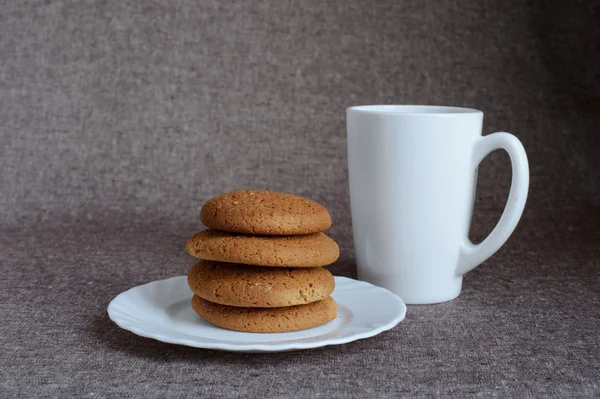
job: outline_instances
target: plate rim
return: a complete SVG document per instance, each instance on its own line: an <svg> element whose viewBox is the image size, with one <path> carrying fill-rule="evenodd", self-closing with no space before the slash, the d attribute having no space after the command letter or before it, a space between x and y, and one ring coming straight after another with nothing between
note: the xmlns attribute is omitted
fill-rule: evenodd
<svg viewBox="0 0 600 399"><path fill-rule="evenodd" d="M154 333L127 324L121 321L111 312L118 300L133 290L142 288L149 285L164 283L171 280L186 278L184 275L171 277L166 279L156 280L127 289L111 300L107 308L109 318L119 327L140 336L171 344L182 345L195 348L243 352L276 352L317 348L333 345L339 345L363 339L369 338L391 329L405 319L407 309L405 304L400 297L386 289L363 281L341 276L334 276L336 285L340 282L369 285L385 292L395 299L400 306L401 312L382 325L363 332L359 332L340 338L331 337L309 342L267 343L250 343L238 344L234 342L204 342L182 338L175 338L159 333Z"/></svg>

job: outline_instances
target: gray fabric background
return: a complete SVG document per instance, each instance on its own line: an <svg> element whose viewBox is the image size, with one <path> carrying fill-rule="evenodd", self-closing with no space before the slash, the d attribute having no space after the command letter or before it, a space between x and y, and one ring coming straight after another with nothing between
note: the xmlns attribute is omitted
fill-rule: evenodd
<svg viewBox="0 0 600 399"><path fill-rule="evenodd" d="M589 397L600 396L600 278L599 274L600 244L600 117L600 8L595 1L478 0L458 1L263 1L0 1L0 397L183 397L197 395L208 397ZM374 338L336 347L281 354L231 354L162 344L118 329L106 316L107 303L122 290L153 280L184 274L194 261L183 250L186 238L201 227L197 214L205 199L236 188L272 189L305 195L327 205L335 221L330 233L341 245L342 258L330 268L337 275L355 276L349 213L344 120L346 106L371 103L438 104L475 107L485 111L484 132L506 130L522 138L531 162L530 200L519 227L503 249L465 278L463 294L453 302L432 306L411 306L403 324ZM479 240L489 232L502 211L511 176L507 156L496 152L482 163L472 236Z"/></svg>

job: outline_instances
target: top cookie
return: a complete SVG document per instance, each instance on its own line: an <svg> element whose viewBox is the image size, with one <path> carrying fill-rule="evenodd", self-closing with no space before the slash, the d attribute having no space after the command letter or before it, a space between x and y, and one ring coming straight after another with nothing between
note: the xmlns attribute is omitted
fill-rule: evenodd
<svg viewBox="0 0 600 399"><path fill-rule="evenodd" d="M294 235L307 234L326 231L331 225L331 218L326 208L311 200L295 195L275 192L256 190L239 190L220 195L207 201L201 209L200 218L203 224L212 229L249 234L270 235Z"/></svg>

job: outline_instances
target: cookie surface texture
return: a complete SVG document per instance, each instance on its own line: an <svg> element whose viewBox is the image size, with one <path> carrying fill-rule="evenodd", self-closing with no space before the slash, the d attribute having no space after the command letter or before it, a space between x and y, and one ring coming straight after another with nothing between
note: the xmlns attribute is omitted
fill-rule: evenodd
<svg viewBox="0 0 600 399"><path fill-rule="evenodd" d="M186 248L189 254L197 258L224 262L239 263L261 266L282 267L316 267L329 265L337 260L339 256L339 247L334 241L323 233L317 233L295 236L267 236L247 235L236 233L231 233L208 229L195 234L187 241Z"/></svg>
<svg viewBox="0 0 600 399"><path fill-rule="evenodd" d="M335 287L335 280L331 273L323 268L273 268L200 260L191 269L188 274L188 284L190 288L197 296L218 304L241 307L283 307L307 304L325 299L332 293Z"/></svg>
<svg viewBox="0 0 600 399"><path fill-rule="evenodd" d="M312 200L291 194L257 190L239 190L220 195L207 201L201 209L200 218L203 224L210 228L218 230L248 234L275 235L290 235L307 234L326 231L331 225L331 218L326 208Z"/></svg>
<svg viewBox="0 0 600 399"><path fill-rule="evenodd" d="M298 331L318 326L335 319L337 315L337 305L331 297L305 305L279 308L244 308L219 305L203 299L195 295L191 301L193 310L211 324L225 329L242 332L275 333Z"/></svg>

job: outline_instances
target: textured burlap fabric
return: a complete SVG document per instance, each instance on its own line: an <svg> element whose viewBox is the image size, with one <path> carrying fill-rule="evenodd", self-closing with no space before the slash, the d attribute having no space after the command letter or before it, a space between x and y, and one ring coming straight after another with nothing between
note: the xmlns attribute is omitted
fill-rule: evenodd
<svg viewBox="0 0 600 399"><path fill-rule="evenodd" d="M599 397L600 220L599 11L594 1L377 1L63 1L0 1L0 397L324 397ZM195 261L184 250L186 238L201 228L198 216L201 203L220 192L241 188L269 189L305 195L330 208L334 224L330 235L340 243L342 257L329 269L336 275L355 276L347 180L345 125L345 107L372 103L435 104L476 107L485 111L484 132L506 130L520 137L528 153L531 170L530 198L519 227L501 251L466 276L462 295L454 301L434 306L410 306L404 323L372 339L316 350L274 354L235 354L180 347L142 338L118 328L106 316L107 303L120 292L139 284L185 273ZM481 166L472 237L480 240L490 231L503 209L511 174L507 155L495 152Z"/></svg>

